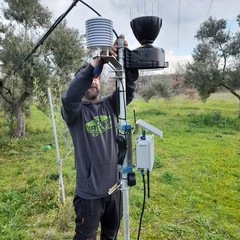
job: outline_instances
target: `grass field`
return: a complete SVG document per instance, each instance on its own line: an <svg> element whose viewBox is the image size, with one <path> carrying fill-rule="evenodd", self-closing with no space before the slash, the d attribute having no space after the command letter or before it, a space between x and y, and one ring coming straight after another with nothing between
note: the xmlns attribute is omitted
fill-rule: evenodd
<svg viewBox="0 0 240 240"><path fill-rule="evenodd" d="M141 229L141 239L148 240L171 240L175 239L194 240L200 239L223 240L240 239L240 117L239 102L232 95L225 93L214 94L206 103L196 100L190 100L183 96L176 97L170 101L160 100L156 103L153 99L148 103L136 98L128 107L128 122L134 125L133 109L136 113L136 120L141 119L164 131L163 138L155 137L155 157L154 168L150 176L150 198L147 198ZM7 137L8 124L6 120L2 120L0 142L1 146L0 169L0 240L37 240L44 239L53 240L72 239L74 231L74 220L75 216L72 205L72 198L74 194L75 172L72 153L66 156L70 148L66 143L71 140L65 137L62 125L57 123L60 149L63 160L63 173L66 196L66 204L62 205L58 200L58 169L54 147L48 151L44 151L44 146L54 142L51 120L33 106L31 118L27 119L27 137L22 140L15 140ZM143 187L141 174L136 170L137 185L129 189L130 213L130 227L131 239L137 239L138 230L143 198ZM119 239L123 239L123 228L121 225L119 233Z"/></svg>

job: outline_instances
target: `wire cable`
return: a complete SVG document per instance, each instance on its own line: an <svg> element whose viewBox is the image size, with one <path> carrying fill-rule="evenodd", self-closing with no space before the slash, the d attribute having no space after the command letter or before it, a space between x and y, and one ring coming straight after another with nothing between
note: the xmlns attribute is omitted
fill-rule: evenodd
<svg viewBox="0 0 240 240"><path fill-rule="evenodd" d="M72 9L72 8L76 6L77 2L79 2L79 1L85 5L90 9L95 12L98 16L101 16L98 12L89 5L84 2L85 1L78 0L74 0L73 2L67 10L62 14L58 17L58 18L44 35L38 42L35 46L20 63L13 72L13 74L8 77L15 75L25 62L27 62L31 57L44 42L49 36L53 31L61 22L67 15ZM113 30L113 31L117 38L118 38L118 35L114 29Z"/></svg>
<svg viewBox="0 0 240 240"><path fill-rule="evenodd" d="M116 89L118 97L117 98L117 102L118 108L117 110L118 114L120 113L119 102L120 104L119 97L119 93L120 91L116 83ZM126 122L126 102L124 97L123 95L124 107L124 112L125 118L123 119L120 120L125 120ZM116 75L120 76L118 74L118 73L115 68L113 68L114 67L110 64L107 65L112 68ZM122 87L122 89L124 89L123 82L122 83L122 78L119 79L119 80ZM118 124L119 122L119 117L118 119ZM126 80L127 82L127 79Z"/></svg>
<svg viewBox="0 0 240 240"><path fill-rule="evenodd" d="M76 5L79 0L74 0L74 1L66 11L61 15L60 16L53 24L49 29L39 41L36 45L32 50L19 65L15 71L13 72L16 73L21 66L29 59L44 42L52 32L61 22L72 9L72 8L76 6Z"/></svg>
<svg viewBox="0 0 240 240"><path fill-rule="evenodd" d="M206 20L208 18L213 4L214 0L211 0L211 2L206 16Z"/></svg>
<svg viewBox="0 0 240 240"><path fill-rule="evenodd" d="M126 100L123 94L124 108L124 117L125 115L124 119L121 120L124 120L126 121ZM123 83L121 78L120 80L120 83L122 87L123 90L124 88ZM120 91L119 90L119 92L120 92Z"/></svg>
<svg viewBox="0 0 240 240"><path fill-rule="evenodd" d="M118 165L122 165L126 154L127 147L127 143L125 137L123 135L119 135L116 137L116 141L118 145Z"/></svg>
<svg viewBox="0 0 240 240"><path fill-rule="evenodd" d="M141 230L142 220L144 212L146 200L146 190L145 177L144 170L141 171L143 183L143 188L144 192L143 201L142 209L140 219L138 232L138 236L137 240L140 240L140 236Z"/></svg>
<svg viewBox="0 0 240 240"><path fill-rule="evenodd" d="M179 48L180 34L180 23L181 9L181 0L179 0L178 3L178 15L177 30L177 57L178 59L179 52Z"/></svg>

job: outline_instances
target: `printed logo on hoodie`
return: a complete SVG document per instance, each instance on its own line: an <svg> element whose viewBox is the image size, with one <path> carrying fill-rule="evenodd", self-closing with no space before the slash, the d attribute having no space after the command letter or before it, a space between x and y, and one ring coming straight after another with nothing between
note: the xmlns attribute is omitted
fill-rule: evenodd
<svg viewBox="0 0 240 240"><path fill-rule="evenodd" d="M112 125L110 117L105 115L101 115L93 118L94 119L87 123L86 122L85 128L86 126L86 131L90 134L92 134L92 136L96 137L100 134L112 128Z"/></svg>

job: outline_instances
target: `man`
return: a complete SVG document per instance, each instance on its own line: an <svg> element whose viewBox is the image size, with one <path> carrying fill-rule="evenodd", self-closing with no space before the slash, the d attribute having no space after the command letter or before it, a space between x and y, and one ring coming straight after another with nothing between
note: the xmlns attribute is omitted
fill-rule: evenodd
<svg viewBox="0 0 240 240"><path fill-rule="evenodd" d="M104 98L100 96L100 77L94 74L103 59L95 58L92 62L78 71L68 88L62 97L62 115L68 126L73 140L76 171L76 183L75 196L73 202L76 214L75 240L92 240L96 239L99 222L101 225L101 240L107 239L111 240L116 239L122 213L121 194L119 190L109 195L107 191L119 181L119 174L117 170L118 152L118 147L116 141L117 134L118 98L117 90L110 95ZM128 74L126 86L127 104L132 100L135 89L135 83L133 78ZM117 57L117 39L110 52L113 56ZM126 48L127 44L125 39L125 46ZM120 37L125 38L122 34Z"/></svg>

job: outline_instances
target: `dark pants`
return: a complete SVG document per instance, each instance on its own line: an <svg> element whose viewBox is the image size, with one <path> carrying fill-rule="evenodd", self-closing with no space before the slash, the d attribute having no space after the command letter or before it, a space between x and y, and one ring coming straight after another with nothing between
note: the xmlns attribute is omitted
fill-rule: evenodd
<svg viewBox="0 0 240 240"><path fill-rule="evenodd" d="M114 240L116 239L119 226L122 215L122 210L121 191L117 191L109 196L103 198L95 199L83 199L76 195L73 202L75 208L76 216L76 221L75 219L76 224L74 240L95 240L97 236L97 232L100 222L101 224L101 240Z"/></svg>

